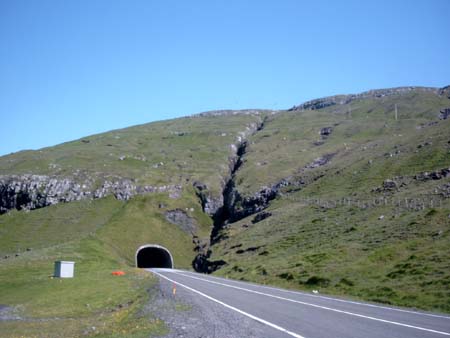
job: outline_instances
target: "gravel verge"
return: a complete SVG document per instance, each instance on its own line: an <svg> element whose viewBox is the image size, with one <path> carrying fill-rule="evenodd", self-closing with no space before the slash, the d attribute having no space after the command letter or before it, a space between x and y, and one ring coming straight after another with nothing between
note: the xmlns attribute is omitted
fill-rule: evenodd
<svg viewBox="0 0 450 338"><path fill-rule="evenodd" d="M253 320L194 293L177 285L175 296L173 293L173 284L166 280L160 279L160 282L153 287L150 291L152 297L147 305L145 310L152 313L158 318L164 321L168 327L169 333L163 338L240 338L245 337L250 338L267 337L267 329L261 324ZM266 331L264 335L264 328Z"/></svg>

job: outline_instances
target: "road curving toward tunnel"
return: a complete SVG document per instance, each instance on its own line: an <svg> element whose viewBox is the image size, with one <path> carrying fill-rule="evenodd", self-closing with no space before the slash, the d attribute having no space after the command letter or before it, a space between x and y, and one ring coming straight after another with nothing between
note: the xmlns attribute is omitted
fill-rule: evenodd
<svg viewBox="0 0 450 338"><path fill-rule="evenodd" d="M179 297L195 297L197 302L203 303L206 309L210 307L220 308L222 314L214 317L214 321L221 321L220 316L226 317L233 316L240 318L246 323L245 330L242 334L248 334L249 330L254 333L251 337L278 338L286 337L309 338L346 337L351 338L391 337L404 338L450 337L450 316L442 314L417 311L349 300L276 288L174 269L147 269L160 278L162 283L169 283L175 287L183 290ZM240 323L236 323L224 337L239 337L237 330ZM214 323L198 323L199 327L203 325L214 325Z"/></svg>

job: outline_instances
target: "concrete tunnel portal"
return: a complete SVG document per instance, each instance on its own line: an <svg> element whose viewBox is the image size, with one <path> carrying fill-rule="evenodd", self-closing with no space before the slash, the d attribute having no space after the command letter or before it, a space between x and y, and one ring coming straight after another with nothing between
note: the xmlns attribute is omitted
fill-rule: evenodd
<svg viewBox="0 0 450 338"><path fill-rule="evenodd" d="M135 257L136 267L141 268L174 268L173 258L169 250L162 246L155 244L147 244L142 246L137 249Z"/></svg>

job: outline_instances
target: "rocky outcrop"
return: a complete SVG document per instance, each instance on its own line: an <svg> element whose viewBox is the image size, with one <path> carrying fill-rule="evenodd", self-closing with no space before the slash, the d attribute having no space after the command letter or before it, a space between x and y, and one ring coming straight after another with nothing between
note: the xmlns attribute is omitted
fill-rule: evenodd
<svg viewBox="0 0 450 338"><path fill-rule="evenodd" d="M235 222L250 215L257 213L267 208L271 200L276 198L281 187L289 185L288 182L283 181L271 187L264 187L258 192L250 196L243 197L236 188L233 180L230 180L224 190L221 198L211 197L205 185L199 185L198 182L194 185L202 205L203 211L209 214L214 220L216 230L213 233L212 238L215 238L218 230L228 223Z"/></svg>
<svg viewBox="0 0 450 338"><path fill-rule="evenodd" d="M381 186L376 187L371 190L371 192L380 193L384 193L388 195L399 191L403 188L406 187L414 181L424 182L434 180L440 180L445 178L450 177L450 168L445 168L432 171L422 172L414 175L408 176L397 176L390 179L384 180ZM439 187L435 192L440 194L446 198L447 187L448 186L444 185Z"/></svg>
<svg viewBox="0 0 450 338"><path fill-rule="evenodd" d="M260 131L264 128L267 118L258 123L249 124L244 131L238 134L237 143L229 146L233 154L229 159L229 168L230 172L229 176L226 180L220 197L213 197L206 185L198 181L193 183L194 187L202 205L203 211L209 214L212 218L214 222L210 237L210 245L213 245L223 238L221 231L228 223L233 222L260 211L267 207L270 200L276 197L276 191L270 188L264 188L259 192L250 197L242 197L235 186L235 182L236 174L244 162L244 158L248 147L247 137ZM209 261L210 250L205 248L195 257L192 263L193 268L199 272L210 273L221 267L226 262L220 261Z"/></svg>
<svg viewBox="0 0 450 338"><path fill-rule="evenodd" d="M176 209L174 210L170 210L165 213L165 217L168 222L172 224L176 225L182 230L190 234L194 235L197 229L197 226L195 220L187 214L187 213L180 209Z"/></svg>
<svg viewBox="0 0 450 338"><path fill-rule="evenodd" d="M257 214L252 221L253 224L255 224L259 222L272 216L272 213L265 211L264 211Z"/></svg>
<svg viewBox="0 0 450 338"><path fill-rule="evenodd" d="M211 273L217 270L221 267L227 263L223 260L210 261L209 258L210 258L210 254L200 254L195 257L193 263L192 261L192 265L195 271L203 273Z"/></svg>
<svg viewBox="0 0 450 338"><path fill-rule="evenodd" d="M236 174L245 161L248 144L244 138L235 148L235 156L230 159L230 175L223 190L221 199L217 199L211 198L206 185L200 182L194 182L193 185L202 204L203 210L212 216L214 223L210 238L210 244L209 248L204 247L197 255L192 264L195 270L199 272L210 273L220 268L226 262L220 261L210 261L209 259L211 254L210 247L227 237L222 230L229 224L236 222L248 216L256 214L251 224L255 224L272 215L270 212L264 211L269 205L271 201L278 197L282 188L290 186L303 186L306 184L302 179L296 180L292 177L286 178L271 186L264 186L257 192L251 195L244 196L240 193L235 184ZM302 172L326 165L336 154L324 154L298 171ZM266 121L264 121L254 130L257 132L263 129ZM324 175L320 175L312 179L315 181ZM214 209L215 212L211 214Z"/></svg>
<svg viewBox="0 0 450 338"><path fill-rule="evenodd" d="M350 102L349 98L346 98L348 97L344 95L340 95L338 96L328 97L320 99L311 100L297 106L293 106L292 108L288 109L288 111L297 111L310 109L311 110L315 110L324 108L338 104L343 105L341 104L346 104Z"/></svg>
<svg viewBox="0 0 450 338"><path fill-rule="evenodd" d="M223 195L217 196L213 196L210 192L207 185L198 181L193 182L193 186L196 192L196 194L199 199L202 206L202 210L210 216L212 217L223 205Z"/></svg>
<svg viewBox="0 0 450 338"><path fill-rule="evenodd" d="M450 98L450 86L446 86L442 88L439 91L439 95L447 97L449 100Z"/></svg>
<svg viewBox="0 0 450 338"><path fill-rule="evenodd" d="M246 115L260 115L263 113L268 113L275 114L279 111L274 110L258 109L246 109L242 110L217 110L204 112L196 114L189 116L190 117L204 117L225 116Z"/></svg>
<svg viewBox="0 0 450 338"><path fill-rule="evenodd" d="M109 195L113 195L119 200L128 200L136 195L160 192L168 192L172 194L181 191L181 186L172 185L162 186L137 185L130 179L117 178L114 180L105 180L99 186L95 184L93 180L87 179L81 182L73 178L41 175L12 175L10 176L0 176L0 213L4 213L11 209L23 210L31 210L48 206L63 202L68 202L86 199L95 199L104 197Z"/></svg>
<svg viewBox="0 0 450 338"><path fill-rule="evenodd" d="M269 187L269 186L262 187L261 190L249 196L242 196L236 188L233 180L229 181L224 193L224 206L216 216L222 219L226 218L226 222L235 222L254 214L259 213L268 207L271 201L275 199L279 195L282 188L289 186L304 186L306 183L301 179L295 179L292 177L288 177ZM309 170L324 166L329 163L336 154L326 154L317 158L298 171L303 173Z"/></svg>
<svg viewBox="0 0 450 338"><path fill-rule="evenodd" d="M414 179L418 181L438 180L439 180L443 178L450 177L450 168L443 168L445 169L441 169L429 172L423 172L418 174L414 176Z"/></svg>
<svg viewBox="0 0 450 338"><path fill-rule="evenodd" d="M398 191L403 187L408 185L409 184L411 179L407 177L399 176L398 176L391 179L388 179L384 180L381 186L373 188L371 192L379 193L383 193L388 195L394 193Z"/></svg>
<svg viewBox="0 0 450 338"><path fill-rule="evenodd" d="M429 87L399 87L397 88L383 89L373 90L367 91L359 94L341 95L332 96L308 101L297 106L294 106L287 111L315 110L324 108L335 105L342 105L347 104L355 100L361 99L374 98L380 98L404 94L413 91L417 91L432 92L438 94L446 88L441 89Z"/></svg>
<svg viewBox="0 0 450 338"><path fill-rule="evenodd" d="M93 194L81 186L70 179L64 178L63 179L51 178L47 176L35 175L25 175L21 176L7 176L0 177L0 214L12 209L34 209L43 207L61 202L68 202L85 198Z"/></svg>
<svg viewBox="0 0 450 338"><path fill-rule="evenodd" d="M330 135L332 133L333 129L332 127L324 127L323 129L322 127L319 133L322 137L326 137Z"/></svg>
<svg viewBox="0 0 450 338"><path fill-rule="evenodd" d="M238 133L236 140L236 144L231 144L230 147L232 154L229 158L228 164L230 173L228 177L223 179L225 182L223 186L222 194L218 196L212 194L207 185L198 181L193 182L193 186L201 203L203 211L216 220L225 218L224 213L228 216L225 210L230 210L230 206L234 204L233 197L236 201L236 191L234 187L234 183L235 175L243 163L243 159L245 155L248 146L247 139L250 136L263 129L267 119L266 118L258 123L251 123L247 125L244 131Z"/></svg>
<svg viewBox="0 0 450 338"><path fill-rule="evenodd" d="M444 120L448 119L450 116L450 108L446 108L442 110L441 110L439 115L439 119Z"/></svg>
<svg viewBox="0 0 450 338"><path fill-rule="evenodd" d="M302 170L308 169L312 169L323 166L329 163L330 161L336 154L326 154L324 155L319 157L315 159L310 163L303 168Z"/></svg>
<svg viewBox="0 0 450 338"><path fill-rule="evenodd" d="M214 223L214 228L211 237L211 243L213 244L221 240L221 229L229 223L233 223L251 215L259 213L266 215L265 213L260 213L269 206L270 202L279 196L282 188L290 186L301 187L307 184L303 179L296 179L292 176L281 180L277 183L271 186L263 186L260 191L248 196L243 196L238 190L235 185L234 177L243 160L242 158L245 154L245 147L244 149L235 164L232 177L228 182L223 192L223 206L213 215ZM299 170L299 173L303 173L309 170L324 166L329 163L336 153L322 155ZM314 181L322 177L322 174L312 179Z"/></svg>
<svg viewBox="0 0 450 338"><path fill-rule="evenodd" d="M260 212L266 208L267 208L270 202L277 197L278 191L279 190L276 186L270 187L264 187L258 192L250 196L243 197L233 185L228 193L225 199L225 205L227 217L227 222L235 222L253 214Z"/></svg>
<svg viewBox="0 0 450 338"><path fill-rule="evenodd" d="M388 179L384 181L383 182L383 186L382 184L383 190L388 191L393 191L398 190L398 186L397 183L393 180Z"/></svg>

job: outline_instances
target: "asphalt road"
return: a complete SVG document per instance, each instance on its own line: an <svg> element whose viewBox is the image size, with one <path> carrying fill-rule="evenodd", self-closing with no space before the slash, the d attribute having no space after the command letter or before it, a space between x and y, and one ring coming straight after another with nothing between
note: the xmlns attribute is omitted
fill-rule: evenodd
<svg viewBox="0 0 450 338"><path fill-rule="evenodd" d="M450 316L359 302L319 295L292 291L215 277L181 270L169 269L148 269L160 277L162 282L170 283L185 294L195 295L196 300L203 303L205 308L222 308L224 317L233 316L249 324L258 337L271 338L295 337L300 338L367 338L376 337L415 338L450 337ZM232 335L238 337L238 332ZM216 316L215 320L222 320Z"/></svg>

